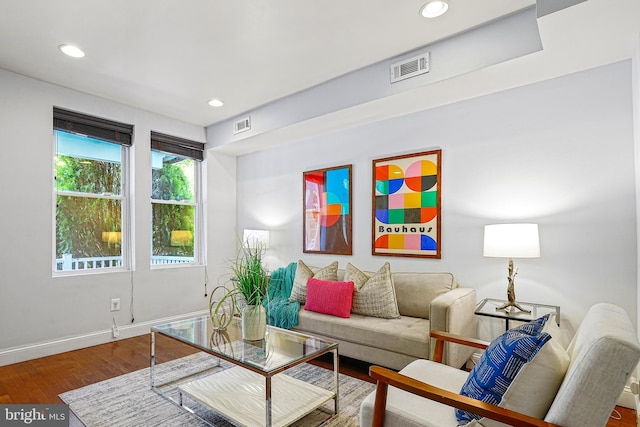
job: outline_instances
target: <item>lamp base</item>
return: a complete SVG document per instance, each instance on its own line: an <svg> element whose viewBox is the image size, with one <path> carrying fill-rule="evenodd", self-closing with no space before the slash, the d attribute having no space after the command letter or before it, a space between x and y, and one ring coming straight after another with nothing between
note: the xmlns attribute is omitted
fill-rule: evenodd
<svg viewBox="0 0 640 427"><path fill-rule="evenodd" d="M513 307L525 313L531 313L531 310L527 310L522 307L521 305L514 301L507 301L501 306L496 308L496 311L506 311L510 308Z"/></svg>
<svg viewBox="0 0 640 427"><path fill-rule="evenodd" d="M496 311L506 311L510 308L513 307L525 313L531 313L531 311L525 309L516 302L515 298L515 294L514 281L517 274L517 269L514 269L513 259L510 258L508 266L508 284L507 293L508 301L501 306L496 308Z"/></svg>

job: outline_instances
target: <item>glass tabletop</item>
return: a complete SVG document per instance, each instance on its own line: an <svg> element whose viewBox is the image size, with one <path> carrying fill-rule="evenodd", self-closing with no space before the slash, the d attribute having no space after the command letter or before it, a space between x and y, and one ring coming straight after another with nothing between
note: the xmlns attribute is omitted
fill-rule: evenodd
<svg viewBox="0 0 640 427"><path fill-rule="evenodd" d="M209 316L202 316L196 318L177 321L154 326L150 331L162 334L185 343L206 352L258 372L267 373L284 370L293 365L314 358L337 348L337 344L304 334L267 325L267 331L264 339L257 341L247 341L242 339L242 332L239 318L235 318L225 330L219 331L213 325Z"/></svg>
<svg viewBox="0 0 640 427"><path fill-rule="evenodd" d="M534 320L541 316L551 312L556 312L556 321L559 326L560 318L560 307L551 305L525 302L518 302L523 308L530 312L523 312L512 307L502 310L498 309L506 302L503 300L490 298L486 298L479 303L475 310L475 314L485 316L510 320L516 320L526 322Z"/></svg>

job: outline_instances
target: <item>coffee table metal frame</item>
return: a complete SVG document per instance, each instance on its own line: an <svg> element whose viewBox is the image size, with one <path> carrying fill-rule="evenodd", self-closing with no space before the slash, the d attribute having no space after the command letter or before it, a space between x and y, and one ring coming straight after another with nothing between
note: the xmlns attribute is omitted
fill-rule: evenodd
<svg viewBox="0 0 640 427"><path fill-rule="evenodd" d="M273 420L272 405L272 384L275 376L293 367L312 360L328 353L333 353L333 375L334 391L328 393L323 390L317 390L326 394L322 401L318 401L318 395L312 404L310 400L307 407L298 408L296 418L292 420L287 420L286 424L290 424L324 405L327 401L334 400L334 410L323 422L336 415L339 410L339 377L338 345L313 336L279 328L268 326L265 339L258 341L242 341L241 336L240 320L236 318L222 334L214 328L208 315L195 318L177 321L151 327L150 358L150 377L151 389L160 395L197 416L194 411L184 404L181 389L178 401L160 389L168 384L186 380L202 373L192 373L176 380L161 384L156 383L155 367L156 361L156 333L185 344L218 358L228 362L264 377L265 426L270 427L281 420ZM233 415L233 408L215 408L206 400L187 392L190 396L199 400L220 415L232 422L240 422ZM215 387L215 373L205 378L207 388ZM198 380L191 383L196 386L204 381ZM304 384L311 388L318 388L310 384ZM301 381L294 380L302 386Z"/></svg>

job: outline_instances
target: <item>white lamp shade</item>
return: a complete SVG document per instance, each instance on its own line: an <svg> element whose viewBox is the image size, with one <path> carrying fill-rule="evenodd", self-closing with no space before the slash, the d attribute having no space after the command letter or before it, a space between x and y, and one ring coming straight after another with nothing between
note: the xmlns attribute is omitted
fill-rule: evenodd
<svg viewBox="0 0 640 427"><path fill-rule="evenodd" d="M269 248L269 230L257 230L245 229L243 233L243 244L247 244L251 248L256 248L259 244L265 249Z"/></svg>
<svg viewBox="0 0 640 427"><path fill-rule="evenodd" d="M484 245L483 256L488 257L521 258L535 258L540 257L538 226L537 224L530 224L520 223L518 224L500 224L486 225L484 231Z"/></svg>

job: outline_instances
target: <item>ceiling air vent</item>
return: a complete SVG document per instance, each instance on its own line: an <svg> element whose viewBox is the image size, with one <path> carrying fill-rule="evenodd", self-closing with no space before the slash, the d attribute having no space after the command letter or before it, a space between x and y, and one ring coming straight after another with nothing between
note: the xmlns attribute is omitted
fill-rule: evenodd
<svg viewBox="0 0 640 427"><path fill-rule="evenodd" d="M391 83L393 83L409 78L429 72L429 51L419 56L393 64L390 66Z"/></svg>
<svg viewBox="0 0 640 427"><path fill-rule="evenodd" d="M233 134L235 134L247 131L251 129L251 122L250 117L248 117L241 120L234 122L233 127Z"/></svg>

